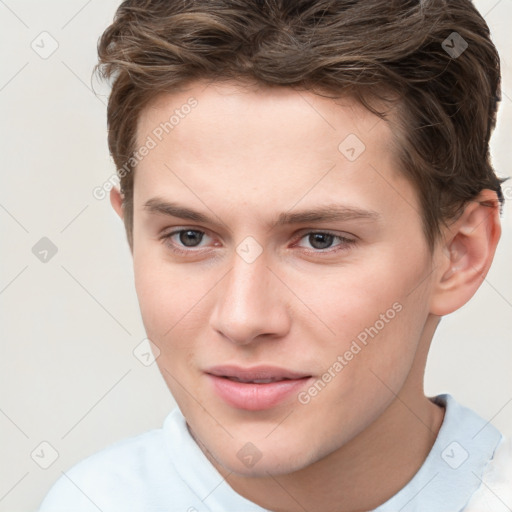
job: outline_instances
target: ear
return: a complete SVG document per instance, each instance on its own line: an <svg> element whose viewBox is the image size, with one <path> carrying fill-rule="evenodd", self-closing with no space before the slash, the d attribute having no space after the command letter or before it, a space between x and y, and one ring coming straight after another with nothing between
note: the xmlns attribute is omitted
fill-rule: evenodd
<svg viewBox="0 0 512 512"><path fill-rule="evenodd" d="M121 219L124 220L123 200L123 196L118 188L114 187L110 190L110 201L112 206Z"/></svg>
<svg viewBox="0 0 512 512"><path fill-rule="evenodd" d="M433 287L431 296L430 311L433 315L443 316L459 309L474 295L486 276L491 265L501 233L501 227L499 215L499 204L496 192L485 189L474 200L469 202L460 217L449 226L444 229L439 244L436 248L434 262L435 266Z"/></svg>

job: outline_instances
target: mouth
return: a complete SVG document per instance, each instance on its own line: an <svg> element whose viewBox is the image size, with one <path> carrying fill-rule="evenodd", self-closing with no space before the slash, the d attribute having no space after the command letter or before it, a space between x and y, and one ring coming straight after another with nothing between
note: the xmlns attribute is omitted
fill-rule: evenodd
<svg viewBox="0 0 512 512"><path fill-rule="evenodd" d="M296 372L281 368L273 367L261 367L245 368L229 366L209 368L205 373L215 394L231 407L252 411L270 409L285 402L295 395L312 380L312 375Z"/></svg>
<svg viewBox="0 0 512 512"><path fill-rule="evenodd" d="M251 383L261 383L261 384L287 380L297 380L313 376L310 374L298 372L275 366L260 366L247 368L231 365L214 366L206 370L208 374L219 377L222 377L240 382Z"/></svg>

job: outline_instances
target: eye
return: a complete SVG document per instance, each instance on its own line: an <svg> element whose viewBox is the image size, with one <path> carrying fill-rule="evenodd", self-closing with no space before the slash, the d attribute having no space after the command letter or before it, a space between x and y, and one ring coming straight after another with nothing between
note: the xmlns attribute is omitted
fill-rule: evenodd
<svg viewBox="0 0 512 512"><path fill-rule="evenodd" d="M166 245L172 250L179 253L184 253L191 252L183 249L181 247L190 248L198 247L203 238L206 233L204 231L193 229L183 229L179 230L176 230L166 234L161 237ZM173 237L177 237L177 241L173 241Z"/></svg>
<svg viewBox="0 0 512 512"><path fill-rule="evenodd" d="M306 239L312 248L311 249L305 248L309 253L320 254L326 253L328 254L337 253L341 251L348 250L350 246L356 243L355 239L348 238L334 233L323 231L311 231L303 234L298 241ZM191 255L195 252L194 248L201 248L201 243L205 235L208 236L204 231L195 229L179 229L162 235L160 238L167 247L174 253L184 255ZM337 239L340 242L331 249L333 242ZM303 246L296 244L300 247L304 247Z"/></svg>
<svg viewBox="0 0 512 512"><path fill-rule="evenodd" d="M329 232L319 231L317 232L309 232L303 235L299 240L306 239L310 243L314 250L313 252L330 252L328 253L336 252L348 249L348 247L356 242L355 240ZM330 249L335 238L341 242L333 249L327 251L324 249Z"/></svg>

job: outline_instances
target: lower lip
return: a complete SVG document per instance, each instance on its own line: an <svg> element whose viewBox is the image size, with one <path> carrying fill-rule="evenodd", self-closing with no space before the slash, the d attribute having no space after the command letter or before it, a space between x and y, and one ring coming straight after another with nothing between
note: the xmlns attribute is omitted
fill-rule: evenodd
<svg viewBox="0 0 512 512"><path fill-rule="evenodd" d="M309 383L312 377L307 377L300 379L292 379L262 384L237 382L223 377L207 374L207 376L211 382L216 393L226 402L230 405L237 408L254 411L268 409L277 405L291 395L300 391L305 385Z"/></svg>

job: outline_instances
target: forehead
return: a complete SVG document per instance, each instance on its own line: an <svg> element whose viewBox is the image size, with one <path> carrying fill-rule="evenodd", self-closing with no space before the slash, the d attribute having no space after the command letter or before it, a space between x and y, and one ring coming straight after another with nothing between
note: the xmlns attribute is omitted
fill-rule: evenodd
<svg viewBox="0 0 512 512"><path fill-rule="evenodd" d="M155 195L176 198L176 193L183 194L198 207L207 200L214 201L228 197L232 205L267 209L276 204L290 208L299 202L305 207L309 202L342 202L351 206L392 211L418 209L416 195L411 186L399 173L393 134L389 125L349 97L333 99L286 87L252 87L233 82L212 83L197 81L178 92L158 95L140 114L137 132L137 144L142 147L150 138L155 145L138 164L135 175L135 193L142 202Z"/></svg>
<svg viewBox="0 0 512 512"><path fill-rule="evenodd" d="M177 144L193 135L203 143L195 149L199 150L213 140L217 148L222 134L229 132L232 139L236 130L237 140L246 142L246 149L250 150L262 141L255 137L267 134L266 143L278 147L290 139L306 139L317 143L322 140L329 146L332 142L332 137L336 131L336 138L351 131L364 141L368 141L378 151L392 149L393 139L389 125L370 112L352 97L344 96L335 99L320 96L311 92L281 86L277 87L264 86L233 81L211 82L201 80L193 82L173 93L162 93L153 98L139 116L137 130L138 145L142 145L145 136L152 133L158 138L172 139ZM172 138L167 136L172 132ZM279 138L273 138L277 133Z"/></svg>

